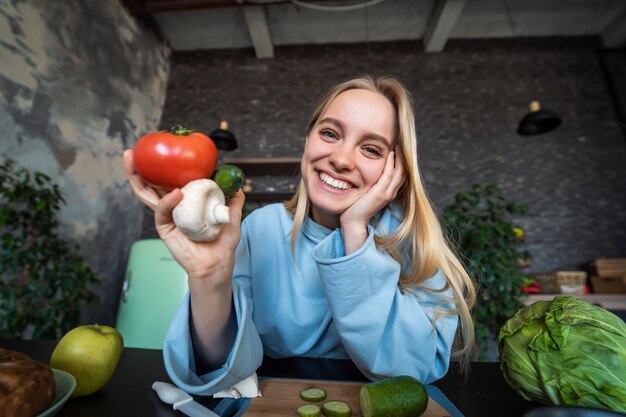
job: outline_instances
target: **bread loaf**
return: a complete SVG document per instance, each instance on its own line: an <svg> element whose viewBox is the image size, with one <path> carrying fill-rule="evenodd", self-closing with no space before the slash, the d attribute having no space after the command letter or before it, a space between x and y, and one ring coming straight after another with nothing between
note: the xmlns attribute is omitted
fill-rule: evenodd
<svg viewBox="0 0 626 417"><path fill-rule="evenodd" d="M34 360L20 352L0 348L0 416L7 417L29 417L38 415L47 409L54 400L56 391L54 376L50 366L42 362Z"/></svg>

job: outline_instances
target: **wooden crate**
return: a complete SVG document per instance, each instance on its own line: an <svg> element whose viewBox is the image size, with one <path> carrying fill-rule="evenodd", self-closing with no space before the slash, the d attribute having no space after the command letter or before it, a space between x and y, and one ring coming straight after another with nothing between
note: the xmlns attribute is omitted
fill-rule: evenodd
<svg viewBox="0 0 626 417"><path fill-rule="evenodd" d="M622 277L608 277L594 276L590 277L591 286L594 293L603 294L619 294L626 293L626 275Z"/></svg>
<svg viewBox="0 0 626 417"><path fill-rule="evenodd" d="M589 263L588 271L590 275L602 277L621 277L626 276L626 258L608 258L606 259L596 259Z"/></svg>
<svg viewBox="0 0 626 417"><path fill-rule="evenodd" d="M580 295L584 293L584 288L587 278L587 271L556 271L554 272L548 272L531 274L530 277L539 283L541 289L541 293L548 294Z"/></svg>

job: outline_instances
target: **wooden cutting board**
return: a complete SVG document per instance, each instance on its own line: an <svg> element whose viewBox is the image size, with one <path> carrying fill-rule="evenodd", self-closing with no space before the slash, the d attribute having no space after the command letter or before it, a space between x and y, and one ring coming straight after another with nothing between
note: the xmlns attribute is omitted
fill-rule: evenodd
<svg viewBox="0 0 626 417"><path fill-rule="evenodd" d="M299 394L302 389L316 387L325 389L327 393L327 400L341 400L347 402L352 407L352 416L357 417L361 416L358 400L358 392L363 383L347 382L268 378L259 381L262 397L254 398L245 413L245 417L280 417L287 416L292 417L297 416L296 409L300 406L309 403L299 398ZM430 397L428 407L422 417L450 417L450 414ZM321 407L323 402L317 403Z"/></svg>

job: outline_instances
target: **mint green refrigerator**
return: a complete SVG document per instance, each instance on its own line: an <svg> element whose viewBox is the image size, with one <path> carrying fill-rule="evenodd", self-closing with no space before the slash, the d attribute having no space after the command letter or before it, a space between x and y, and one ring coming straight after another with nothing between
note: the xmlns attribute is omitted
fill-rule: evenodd
<svg viewBox="0 0 626 417"><path fill-rule="evenodd" d="M134 242L131 248L125 278L122 289L116 324L116 328L123 335L125 347L161 349L170 322L175 312L187 291L187 275L180 265L174 260L164 243L159 239L145 239Z"/></svg>

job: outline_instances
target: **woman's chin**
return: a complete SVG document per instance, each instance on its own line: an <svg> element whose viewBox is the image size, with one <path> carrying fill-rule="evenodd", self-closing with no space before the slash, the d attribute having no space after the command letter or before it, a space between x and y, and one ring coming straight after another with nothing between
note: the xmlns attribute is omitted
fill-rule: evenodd
<svg viewBox="0 0 626 417"><path fill-rule="evenodd" d="M313 214L317 213L319 215L326 217L338 217L349 208L352 203L351 199L349 201L342 199L338 197L325 196L323 197L311 198L312 212Z"/></svg>

